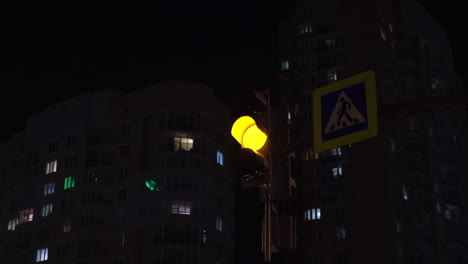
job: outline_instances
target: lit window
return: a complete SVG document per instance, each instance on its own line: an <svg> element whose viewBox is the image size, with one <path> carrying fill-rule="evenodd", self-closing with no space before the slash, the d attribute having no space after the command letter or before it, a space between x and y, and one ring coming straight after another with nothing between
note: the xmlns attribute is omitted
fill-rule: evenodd
<svg viewBox="0 0 468 264"><path fill-rule="evenodd" d="M187 151L191 151L193 148L193 142L194 142L192 138L183 137L179 136L175 136L174 139L174 150L176 151L180 151L182 150Z"/></svg>
<svg viewBox="0 0 468 264"><path fill-rule="evenodd" d="M431 78L431 86L434 91L443 89L444 87L445 89L445 84L442 80L434 78Z"/></svg>
<svg viewBox="0 0 468 264"><path fill-rule="evenodd" d="M402 232L402 228L400 222L397 221L396 224L396 230L398 233Z"/></svg>
<svg viewBox="0 0 468 264"><path fill-rule="evenodd" d="M207 243L207 234L206 229L202 229L202 233L201 238L202 245L206 245Z"/></svg>
<svg viewBox="0 0 468 264"><path fill-rule="evenodd" d="M171 209L171 213L174 214L187 215L191 215L191 203L186 201L172 201Z"/></svg>
<svg viewBox="0 0 468 264"><path fill-rule="evenodd" d="M343 227L338 227L336 230L337 239L339 240L343 240L346 239L346 229Z"/></svg>
<svg viewBox="0 0 468 264"><path fill-rule="evenodd" d="M51 214L53 210L53 204L46 204L48 205L44 205L42 208L42 212L41 216L43 217L47 216Z"/></svg>
<svg viewBox="0 0 468 264"><path fill-rule="evenodd" d="M20 224L19 223L19 219L17 218L13 219L8 222L8 230L10 231L14 231L16 227L16 225Z"/></svg>
<svg viewBox="0 0 468 264"><path fill-rule="evenodd" d="M403 198L406 200L407 200L409 199L408 194L407 187L405 186L403 186L402 189Z"/></svg>
<svg viewBox="0 0 468 264"><path fill-rule="evenodd" d="M27 222L33 221L34 213L34 209L30 208L32 209L29 209L23 210L19 212L19 224Z"/></svg>
<svg viewBox="0 0 468 264"><path fill-rule="evenodd" d="M49 162L46 165L46 174L48 174L53 173L57 171L57 160Z"/></svg>
<svg viewBox="0 0 468 264"><path fill-rule="evenodd" d="M44 185L44 196L51 194L53 194L55 191L55 182L50 182L45 184Z"/></svg>
<svg viewBox="0 0 468 264"><path fill-rule="evenodd" d="M312 33L312 26L308 25L301 25L298 31L299 34L310 33Z"/></svg>
<svg viewBox="0 0 468 264"><path fill-rule="evenodd" d="M75 187L75 178L73 177L68 177L64 179L64 190L65 190Z"/></svg>
<svg viewBox="0 0 468 264"><path fill-rule="evenodd" d="M337 75L336 70L329 70L331 71L327 71L327 78L328 82L332 82L337 80Z"/></svg>
<svg viewBox="0 0 468 264"><path fill-rule="evenodd" d="M147 180L145 182L145 186L150 190L152 191L157 190L155 191L160 191L160 190L157 186L157 184L155 180Z"/></svg>
<svg viewBox="0 0 468 264"><path fill-rule="evenodd" d="M65 221L63 225L63 233L67 233L71 232L71 221L72 220L69 219L65 220Z"/></svg>
<svg viewBox="0 0 468 264"><path fill-rule="evenodd" d="M282 71L289 70L289 61L287 60L285 60L281 62L281 69Z"/></svg>
<svg viewBox="0 0 468 264"><path fill-rule="evenodd" d="M40 262L47 261L48 259L48 248L44 248L46 249L41 249L37 250L36 262Z"/></svg>
<svg viewBox="0 0 468 264"><path fill-rule="evenodd" d="M321 209L319 208L315 208L311 209L307 209L304 213L304 217L305 221L316 220L322 219L321 218Z"/></svg>
<svg viewBox="0 0 468 264"><path fill-rule="evenodd" d="M392 32L393 32L393 27L392 23L388 23L389 31Z"/></svg>
<svg viewBox="0 0 468 264"><path fill-rule="evenodd" d="M385 32L381 27L380 31L380 35L382 39L382 40L386 40L386 36Z"/></svg>
<svg viewBox="0 0 468 264"><path fill-rule="evenodd" d="M221 165L224 165L224 160L223 153L219 151L217 151L217 163Z"/></svg>
<svg viewBox="0 0 468 264"><path fill-rule="evenodd" d="M335 148L331 150L332 155L336 156L340 156L342 155L341 148L342 147L337 147L339 148Z"/></svg>
<svg viewBox="0 0 468 264"><path fill-rule="evenodd" d="M342 176L342 167L340 166L338 167L336 167L332 169L333 173L333 178L337 179L338 177Z"/></svg>
<svg viewBox="0 0 468 264"><path fill-rule="evenodd" d="M223 230L223 222L222 218L218 217L216 219L216 230L220 231L221 233Z"/></svg>
<svg viewBox="0 0 468 264"><path fill-rule="evenodd" d="M309 149L305 149L302 153L302 160L306 161L312 159L314 154L312 148L307 148Z"/></svg>

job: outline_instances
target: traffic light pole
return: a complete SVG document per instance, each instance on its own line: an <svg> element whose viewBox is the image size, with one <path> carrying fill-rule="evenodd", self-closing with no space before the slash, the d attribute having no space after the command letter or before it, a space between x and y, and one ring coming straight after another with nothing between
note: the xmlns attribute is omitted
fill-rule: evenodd
<svg viewBox="0 0 468 264"><path fill-rule="evenodd" d="M271 148L269 148L269 162L270 166L269 167L268 180L266 184L265 192L266 196L264 207L264 246L263 244L264 252L264 258L265 262L271 262L271 254L272 256L271 249L272 245L271 232L271 220L272 200L271 187L273 166L272 161ZM271 110L270 93L270 88L267 91L267 104L268 126L268 135L271 135ZM271 147L271 136L269 136L268 139Z"/></svg>

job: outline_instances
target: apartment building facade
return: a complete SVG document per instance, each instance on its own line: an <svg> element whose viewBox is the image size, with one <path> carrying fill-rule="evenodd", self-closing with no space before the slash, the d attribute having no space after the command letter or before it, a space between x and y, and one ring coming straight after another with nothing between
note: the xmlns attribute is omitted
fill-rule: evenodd
<svg viewBox="0 0 468 264"><path fill-rule="evenodd" d="M231 118L225 106L218 102L209 88L201 84L172 81L168 81L126 94L111 89L80 96L48 107L28 120L27 128L14 135L10 141L1 143L0 204L1 208L0 257L3 263L107 263L111 264L156 263L233 263L235 241L234 200L235 184L231 170L228 134Z"/></svg>
<svg viewBox="0 0 468 264"><path fill-rule="evenodd" d="M280 210L294 213L297 218L298 249L280 254L284 263L467 263L466 216L467 210L464 173L467 163L466 118L465 111L435 111L427 113L414 112L398 119L379 119L379 133L377 137L322 153L315 159L312 143L303 144L295 150L298 160L296 172L293 176L298 184L297 193ZM290 140L292 144L305 135L312 135L312 93L315 89L368 70L375 70L379 110L394 104L405 104L439 96L455 96L463 93L463 86L453 67L450 44L442 29L418 1L381 0L377 1L327 1L297 0L295 10L279 25L280 39L281 98L283 106L288 109Z"/></svg>

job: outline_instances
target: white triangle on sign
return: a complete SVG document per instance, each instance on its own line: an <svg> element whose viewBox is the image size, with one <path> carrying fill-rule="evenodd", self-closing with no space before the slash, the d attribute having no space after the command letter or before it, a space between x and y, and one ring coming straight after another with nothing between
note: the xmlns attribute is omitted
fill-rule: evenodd
<svg viewBox="0 0 468 264"><path fill-rule="evenodd" d="M344 91L342 91L335 106L330 118L324 131L324 133L328 133L332 132L361 123L366 121L364 118L347 96Z"/></svg>

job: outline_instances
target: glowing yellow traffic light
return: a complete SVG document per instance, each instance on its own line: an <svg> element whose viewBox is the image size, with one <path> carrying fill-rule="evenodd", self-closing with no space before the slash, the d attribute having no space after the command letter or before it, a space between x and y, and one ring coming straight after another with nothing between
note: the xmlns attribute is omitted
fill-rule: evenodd
<svg viewBox="0 0 468 264"><path fill-rule="evenodd" d="M258 128L254 119L248 116L242 116L236 120L232 127L231 132L232 136L241 144L243 148L249 148L253 150L253 151L257 151L262 148L265 144L267 139L267 135Z"/></svg>

